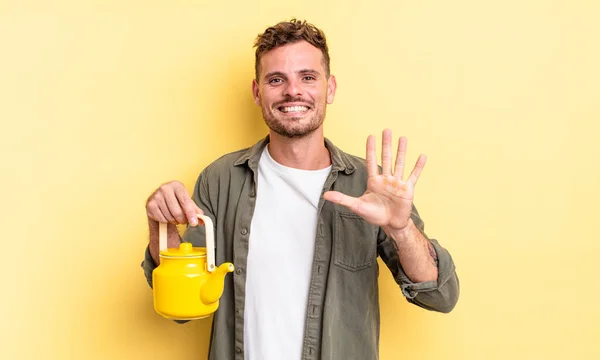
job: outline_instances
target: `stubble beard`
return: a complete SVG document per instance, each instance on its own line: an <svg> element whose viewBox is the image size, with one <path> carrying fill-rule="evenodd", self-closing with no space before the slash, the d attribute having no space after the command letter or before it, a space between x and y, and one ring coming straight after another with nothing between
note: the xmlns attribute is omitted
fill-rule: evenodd
<svg viewBox="0 0 600 360"><path fill-rule="evenodd" d="M306 117L295 117L287 119L280 119L273 113L279 111L275 106L273 110L268 109L263 103L261 107L264 120L269 129L282 136L288 138L301 138L310 135L322 125L324 121L326 110L326 104L319 105L314 103L310 111L315 111L305 124L300 124L299 121L307 121Z"/></svg>

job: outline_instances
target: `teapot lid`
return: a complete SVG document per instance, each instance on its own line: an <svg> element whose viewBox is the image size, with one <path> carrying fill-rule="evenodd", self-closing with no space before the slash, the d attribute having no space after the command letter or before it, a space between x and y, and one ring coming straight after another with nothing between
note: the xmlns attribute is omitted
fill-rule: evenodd
<svg viewBox="0 0 600 360"><path fill-rule="evenodd" d="M206 248L202 247L195 247L190 243L186 242L182 242L178 248L167 248L166 250L160 251L160 255L166 257L184 257L188 258L193 257L193 258L198 257L206 257Z"/></svg>

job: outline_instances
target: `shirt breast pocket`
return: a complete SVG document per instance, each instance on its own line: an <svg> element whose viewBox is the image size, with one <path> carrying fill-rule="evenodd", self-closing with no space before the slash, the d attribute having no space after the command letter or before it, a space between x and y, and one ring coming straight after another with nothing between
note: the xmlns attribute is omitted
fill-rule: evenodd
<svg viewBox="0 0 600 360"><path fill-rule="evenodd" d="M368 223L358 215L350 212L342 212L336 211L334 223L334 252L333 256L335 265L343 269L351 271L358 271L368 268L376 262L377 227Z"/></svg>

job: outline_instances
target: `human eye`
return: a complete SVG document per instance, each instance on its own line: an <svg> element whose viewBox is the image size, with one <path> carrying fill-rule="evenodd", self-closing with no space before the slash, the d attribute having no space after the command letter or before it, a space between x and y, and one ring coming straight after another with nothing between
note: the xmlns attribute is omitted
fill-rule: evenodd
<svg viewBox="0 0 600 360"><path fill-rule="evenodd" d="M273 78L268 81L270 83L268 84L272 84L274 85L282 83L284 81L280 78Z"/></svg>
<svg viewBox="0 0 600 360"><path fill-rule="evenodd" d="M312 75L305 75L303 78L304 81L314 81L317 79Z"/></svg>

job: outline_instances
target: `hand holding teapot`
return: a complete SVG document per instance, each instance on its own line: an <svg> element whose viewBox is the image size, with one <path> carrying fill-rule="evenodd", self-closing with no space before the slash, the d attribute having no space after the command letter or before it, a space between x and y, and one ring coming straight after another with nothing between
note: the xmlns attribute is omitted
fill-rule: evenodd
<svg viewBox="0 0 600 360"><path fill-rule="evenodd" d="M198 218L202 220L206 229L206 247L193 247L191 243L182 242L178 249L167 249L167 224L159 223L160 265L152 272L154 304L155 311L166 318L177 320L192 320L204 318L215 312L219 305L219 300L223 292L225 276L234 270L234 264L227 262L222 264L217 268L215 264L215 255L213 223L209 217L197 213Z"/></svg>

